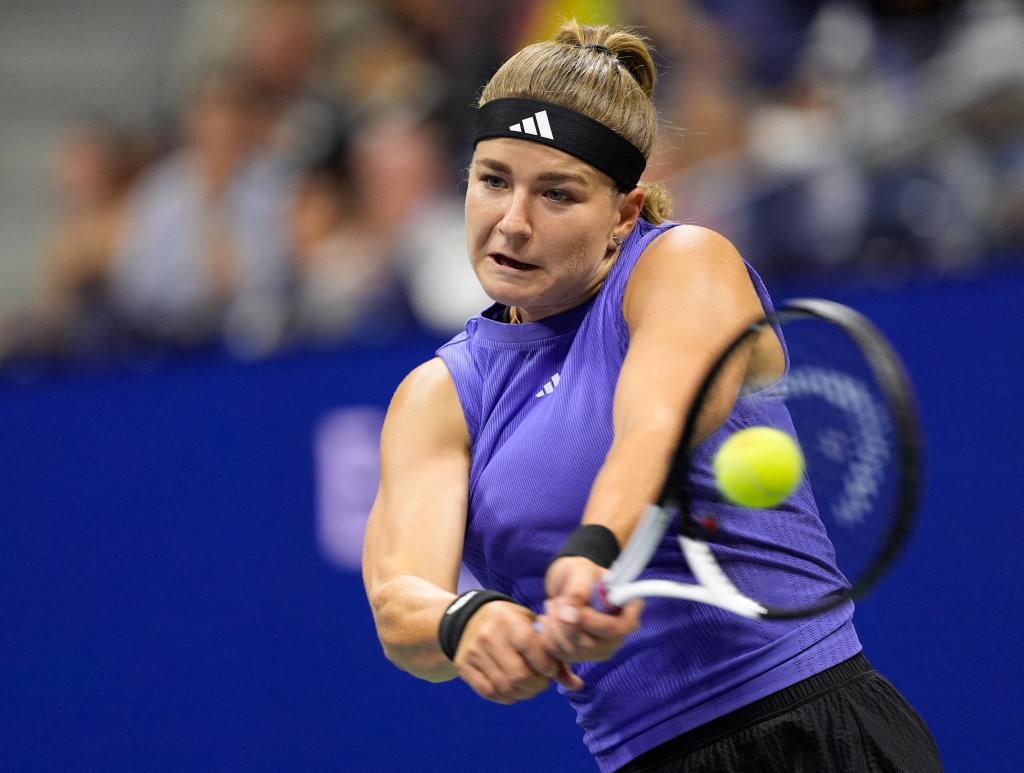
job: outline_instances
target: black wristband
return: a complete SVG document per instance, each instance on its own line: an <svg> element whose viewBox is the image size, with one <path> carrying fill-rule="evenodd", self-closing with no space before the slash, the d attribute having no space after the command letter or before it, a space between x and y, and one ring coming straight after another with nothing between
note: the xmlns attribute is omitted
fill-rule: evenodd
<svg viewBox="0 0 1024 773"><path fill-rule="evenodd" d="M438 629L438 640L441 649L450 660L454 660L456 651L463 632L470 618L484 605L493 601L506 601L518 604L514 599L507 595L493 590L476 589L468 591L460 595L450 604L441 618Z"/></svg>
<svg viewBox="0 0 1024 773"><path fill-rule="evenodd" d="M607 569L618 556L621 550L618 540L612 531L605 526L594 524L588 524L579 527L571 534L562 548L553 560L568 556L582 556Z"/></svg>

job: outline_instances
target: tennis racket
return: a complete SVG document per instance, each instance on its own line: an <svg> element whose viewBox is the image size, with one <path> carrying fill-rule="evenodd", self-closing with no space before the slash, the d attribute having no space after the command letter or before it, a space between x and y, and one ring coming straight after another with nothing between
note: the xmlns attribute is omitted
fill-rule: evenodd
<svg viewBox="0 0 1024 773"><path fill-rule="evenodd" d="M648 506L628 542L595 591L594 606L611 612L637 597L671 597L709 604L751 618L789 618L817 614L863 595L876 584L910 535L918 495L920 474L920 434L910 384L898 357L879 331L861 314L841 304L817 299L794 300L747 327L725 347L706 373L692 403L658 503ZM788 499L769 509L750 509L728 502L715 485L711 461L717 448L735 430L770 422L796 439L804 458L804 479ZM786 364L769 376L745 377L728 420L705 438L732 366L746 370L759 341L770 336L776 353L781 342ZM678 549L686 560L680 566Z"/></svg>

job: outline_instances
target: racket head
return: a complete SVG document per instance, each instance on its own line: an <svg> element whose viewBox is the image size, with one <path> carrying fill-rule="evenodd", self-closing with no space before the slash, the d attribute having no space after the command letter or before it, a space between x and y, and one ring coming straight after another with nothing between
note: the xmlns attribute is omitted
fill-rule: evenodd
<svg viewBox="0 0 1024 773"><path fill-rule="evenodd" d="M688 412L677 453L658 504L679 513L679 533L709 542L718 565L741 592L765 608L763 617L779 619L814 615L860 597L874 587L900 551L911 531L920 487L921 434L909 379L896 353L870 320L847 306L819 299L792 300L739 333L709 367ZM714 452L733 431L763 424L784 430L796 440L805 459L804 479L789 498L769 508L753 509L731 503L716 486L712 470ZM771 350L774 340L785 356L773 367L756 367L754 357ZM714 414L723 394L733 409L723 425Z"/></svg>

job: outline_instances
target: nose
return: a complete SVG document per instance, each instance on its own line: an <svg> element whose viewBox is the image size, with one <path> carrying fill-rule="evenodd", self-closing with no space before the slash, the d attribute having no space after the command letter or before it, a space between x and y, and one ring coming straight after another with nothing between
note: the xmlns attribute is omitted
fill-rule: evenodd
<svg viewBox="0 0 1024 773"><path fill-rule="evenodd" d="M497 225L498 231L509 240L526 240L532 236L532 226L529 215L527 197L524 192L517 191L507 198L507 204L502 216Z"/></svg>

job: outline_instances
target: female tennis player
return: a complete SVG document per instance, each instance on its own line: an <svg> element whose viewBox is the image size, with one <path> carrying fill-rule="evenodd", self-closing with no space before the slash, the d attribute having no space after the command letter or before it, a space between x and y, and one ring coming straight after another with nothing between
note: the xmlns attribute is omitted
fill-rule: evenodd
<svg viewBox="0 0 1024 773"><path fill-rule="evenodd" d="M669 198L659 187L638 183L655 137L654 66L645 40L629 32L568 22L551 41L528 46L511 57L485 86L479 102L466 201L467 242L473 270L494 304L402 382L392 401L383 430L381 484L366 533L364 579L385 655L400 668L431 682L459 677L485 699L507 704L529 698L555 681L576 709L585 741L602 771L855 770L941 770L932 737L912 708L864 659L847 604L810 619L753 621L707 605L660 599L631 603L619 614L605 614L589 606L592 590L660 489L689 402L707 365L734 333L772 307L764 285L726 239L710 230L669 222ZM781 375L786 360L779 340L765 337L752 348L731 381ZM460 558L487 589L456 595ZM713 419L721 424L735 408L725 399ZM783 421L767 411L757 423Z"/></svg>

